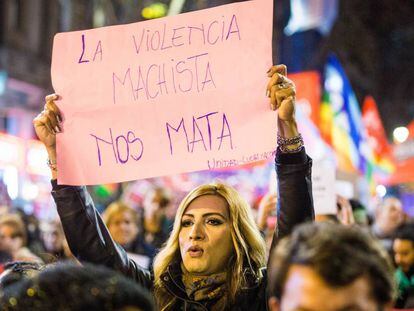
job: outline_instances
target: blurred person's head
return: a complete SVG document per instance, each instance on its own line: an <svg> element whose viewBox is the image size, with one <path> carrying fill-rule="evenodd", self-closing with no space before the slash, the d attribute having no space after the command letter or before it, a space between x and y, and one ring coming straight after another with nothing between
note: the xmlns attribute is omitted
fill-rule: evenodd
<svg viewBox="0 0 414 311"><path fill-rule="evenodd" d="M0 275L0 290L4 290L8 286L16 283L24 279L33 277L46 267L44 264L33 262L18 261L12 262L6 264L3 271Z"/></svg>
<svg viewBox="0 0 414 311"><path fill-rule="evenodd" d="M376 216L375 223L383 234L388 235L392 234L397 227L401 225L404 221L405 216L402 208L402 204L400 200L394 197L386 197L383 201L378 208L376 212Z"/></svg>
<svg viewBox="0 0 414 311"><path fill-rule="evenodd" d="M145 213L144 224L145 229L146 233L156 234L162 231L162 226L164 218L166 214L167 208L171 201L170 197L165 189L161 187L157 187L149 190L146 194L144 198L143 205Z"/></svg>
<svg viewBox="0 0 414 311"><path fill-rule="evenodd" d="M39 220L35 215L31 214L27 214L27 213L23 207L16 207L16 212L20 217L23 222L24 226L26 230L27 241L26 242L26 246L30 248L32 246L36 247L37 243L39 247L41 243L40 229L39 226Z"/></svg>
<svg viewBox="0 0 414 311"><path fill-rule="evenodd" d="M262 276L261 270L265 265L265 243L256 225L249 205L234 188L222 183L211 183L202 185L192 190L182 201L178 208L172 232L164 247L157 255L154 262L155 286L155 295L160 309L173 304L174 298L165 288L162 276L173 263L177 262L181 267L183 273L195 276L209 276L221 273L226 273L227 298L230 304L234 302L237 293L243 288L249 285L249 279L244 277L243 271L249 270L255 281L260 280Z"/></svg>
<svg viewBox="0 0 414 311"><path fill-rule="evenodd" d="M347 310L386 310L391 307L395 290L394 285L392 264L386 252L375 239L358 227L323 222L298 226L290 236L280 241L270 260L269 283L270 296L269 305L272 310L302 310L313 311L322 310L326 311Z"/></svg>
<svg viewBox="0 0 414 311"><path fill-rule="evenodd" d="M144 207L151 207L151 206L155 209L160 208L162 209L167 207L170 203L171 199L166 189L162 187L156 187L151 189L146 193L146 194L144 198Z"/></svg>
<svg viewBox="0 0 414 311"><path fill-rule="evenodd" d="M354 218L355 219L355 223L361 225L365 226L369 224L369 220L367 212L365 207L359 200L355 199L350 199L349 201L351 205Z"/></svg>
<svg viewBox="0 0 414 311"><path fill-rule="evenodd" d="M117 201L110 204L104 212L102 216L105 223L114 241L122 245L126 245L134 241L139 231L138 226L138 215L136 211L128 205L120 201Z"/></svg>
<svg viewBox="0 0 414 311"><path fill-rule="evenodd" d="M316 214L315 217L315 221L318 222L323 222L338 223L339 225L339 221L338 218L336 214Z"/></svg>
<svg viewBox="0 0 414 311"><path fill-rule="evenodd" d="M414 224L404 224L397 229L395 233L393 244L394 258L397 265L406 273L410 271L410 269L414 269Z"/></svg>
<svg viewBox="0 0 414 311"><path fill-rule="evenodd" d="M116 272L105 267L88 265L82 266L66 263L58 263L45 269L33 277L22 281L6 288L1 295L2 310L14 310L18 311L37 310L47 311L66 310L123 310L127 311L138 310L154 310L151 297L148 291L137 284Z"/></svg>
<svg viewBox="0 0 414 311"><path fill-rule="evenodd" d="M54 221L48 221L42 222L40 226L41 232L42 241L46 251L49 252L54 253L63 251L64 247L65 237L61 223L56 220Z"/></svg>
<svg viewBox="0 0 414 311"><path fill-rule="evenodd" d="M23 222L19 216L14 214L5 214L0 217L0 250L8 252L13 255L21 248L26 245L27 237L26 230Z"/></svg>

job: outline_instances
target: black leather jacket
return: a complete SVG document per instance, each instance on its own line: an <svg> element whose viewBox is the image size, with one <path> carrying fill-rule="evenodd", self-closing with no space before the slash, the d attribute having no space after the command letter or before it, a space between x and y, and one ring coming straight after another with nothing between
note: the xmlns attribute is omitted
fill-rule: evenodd
<svg viewBox="0 0 414 311"><path fill-rule="evenodd" d="M56 181L52 180L53 191L52 192L68 243L72 252L79 260L107 266L120 272L151 290L153 285L153 277L152 273L138 266L133 260L129 259L124 249L114 242L95 207L91 198L85 187L65 186L57 185ZM307 221L313 220L314 216L311 186L311 168L312 162L303 149L300 153L292 154L282 154L278 152L276 156L276 168L278 179L279 196L278 213L278 229L273 238L272 249L278 239L290 233L295 225ZM231 306L230 310L267 310L267 299L266 294L267 276L264 268L264 276L260 281L254 278L247 268L244 274L249 286L241 291L235 306ZM173 263L161 278L168 291L179 299L173 310L208 310L205 306L190 300L186 294L181 281L180 269Z"/></svg>

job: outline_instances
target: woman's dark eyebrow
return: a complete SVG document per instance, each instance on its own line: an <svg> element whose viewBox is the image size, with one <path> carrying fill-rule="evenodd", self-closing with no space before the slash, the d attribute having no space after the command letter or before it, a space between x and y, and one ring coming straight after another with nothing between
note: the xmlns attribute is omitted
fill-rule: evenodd
<svg viewBox="0 0 414 311"><path fill-rule="evenodd" d="M227 219L225 216L220 213L216 213L212 212L213 213L209 213L203 214L203 217L215 216L219 216L224 219Z"/></svg>

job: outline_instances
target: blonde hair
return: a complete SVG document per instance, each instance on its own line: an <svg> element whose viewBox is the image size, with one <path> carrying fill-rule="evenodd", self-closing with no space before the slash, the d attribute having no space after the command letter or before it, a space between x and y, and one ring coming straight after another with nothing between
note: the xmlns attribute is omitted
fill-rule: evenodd
<svg viewBox="0 0 414 311"><path fill-rule="evenodd" d="M166 272L169 265L175 260L180 259L180 252L178 239L181 228L181 219L184 212L191 202L197 198L204 195L216 195L220 196L226 200L228 206L230 218L231 236L233 244L234 254L231 259L230 266L228 273L228 300L230 304L234 303L237 294L239 290L247 285L246 280L243 276L243 269L248 265L257 278L262 279L261 268L265 267L266 257L265 243L259 231L255 222L249 205L234 188L219 182L202 185L194 189L183 199L178 208L176 215L172 232L164 246L154 259L154 274L155 278L154 291L154 295L158 306L160 310L166 310L174 304L175 300L173 296L166 291L161 281L161 275Z"/></svg>
<svg viewBox="0 0 414 311"><path fill-rule="evenodd" d="M114 216L121 213L128 212L132 215L134 223L136 223L137 225L138 220L138 216L137 211L133 209L133 208L126 204L121 201L116 201L114 202L113 202L109 205L108 206L103 213L102 216L104 222L107 227L109 226Z"/></svg>

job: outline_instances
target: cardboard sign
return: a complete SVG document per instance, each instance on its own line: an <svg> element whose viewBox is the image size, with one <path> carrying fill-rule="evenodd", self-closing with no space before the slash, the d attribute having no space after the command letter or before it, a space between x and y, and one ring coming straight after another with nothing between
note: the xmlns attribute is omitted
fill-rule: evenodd
<svg viewBox="0 0 414 311"><path fill-rule="evenodd" d="M318 215L328 215L326 214L336 215L336 209L335 175L335 166L328 161L326 162L318 162L313 166L312 171L312 188L314 204L315 214Z"/></svg>
<svg viewBox="0 0 414 311"><path fill-rule="evenodd" d="M238 165L273 157L276 143L276 113L269 109L269 100L265 95L268 80L266 72L271 66L273 0L255 0L143 22L74 32L56 34L54 41L52 63L52 80L55 92L63 98L57 102L64 116L63 133L57 135L57 148L58 184L78 185L118 182L150 177Z"/></svg>

